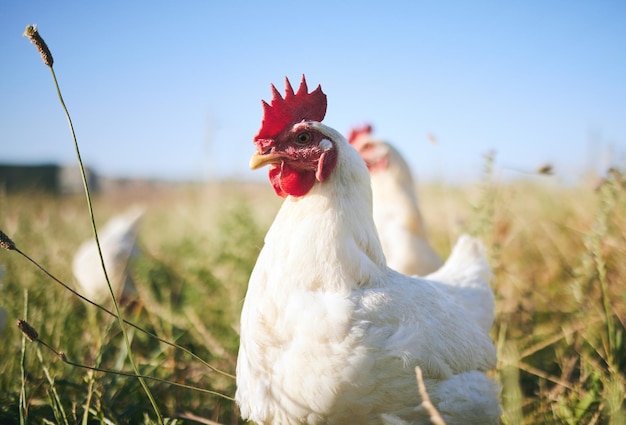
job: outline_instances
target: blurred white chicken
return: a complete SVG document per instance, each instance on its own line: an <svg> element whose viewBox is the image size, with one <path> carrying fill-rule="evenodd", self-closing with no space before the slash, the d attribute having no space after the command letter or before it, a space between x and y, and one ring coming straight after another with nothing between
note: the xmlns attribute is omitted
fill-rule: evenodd
<svg viewBox="0 0 626 425"><path fill-rule="evenodd" d="M430 424L429 413L420 402L414 367L421 366L426 388L432 402L448 425L494 425L499 423L500 411L497 386L485 373L496 367L496 350L488 336L442 288L441 284L400 274L387 266L372 216L372 196L368 171L363 161L340 133L321 123L326 111L326 97L319 87L309 94L304 77L296 94L287 80L284 99L274 86L271 104L265 103L262 126L254 140L257 150L249 164L254 169L269 165L269 178L275 192L285 200L265 238L265 242L251 276L241 315L236 399L243 417L259 424ZM465 270L442 270L440 275L447 280L462 276Z"/></svg>
<svg viewBox="0 0 626 425"><path fill-rule="evenodd" d="M373 216L388 266L404 274L423 276L436 270L442 265L442 261L429 243L420 211L412 174L407 163L399 151L388 142L371 137L372 128L370 124L360 128L355 128L351 132L348 140L365 161L370 172L373 200Z"/></svg>
<svg viewBox="0 0 626 425"><path fill-rule="evenodd" d="M121 302L129 301L135 296L136 290L131 278L127 271L129 260L139 252L136 243L139 222L145 211L139 207L133 207L123 213L112 217L98 232L102 253L108 276L114 292ZM74 275L82 289L84 295L96 302L101 302L111 297L102 267L95 240L91 238L80 246L74 257L72 266Z"/></svg>
<svg viewBox="0 0 626 425"><path fill-rule="evenodd" d="M493 291L489 283L493 275L481 241L467 235L460 236L443 268L441 260L429 244L420 211L412 174L406 161L397 149L388 142L372 137L372 126L368 124L362 127L353 129L349 136L349 141L365 161L371 176L373 204L373 216L388 266L404 274L423 276L427 279L441 283L443 289L463 305L484 331L489 333L494 321L495 304Z"/></svg>

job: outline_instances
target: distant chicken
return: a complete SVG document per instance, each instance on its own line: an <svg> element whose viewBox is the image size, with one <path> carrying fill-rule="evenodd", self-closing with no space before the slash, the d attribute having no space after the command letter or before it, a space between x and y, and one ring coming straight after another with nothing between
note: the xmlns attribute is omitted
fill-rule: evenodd
<svg viewBox="0 0 626 425"><path fill-rule="evenodd" d="M429 244L421 213L420 213L414 179L409 166L398 150L388 142L371 137L372 129L371 125L351 130L349 141L361 155L365 161L370 172L373 200L373 217L387 261L388 266L404 274L423 276L436 270L442 265L442 260Z"/></svg>
<svg viewBox="0 0 626 425"><path fill-rule="evenodd" d="M321 123L326 113L326 96L319 86L309 94L304 77L296 93L287 80L284 99L273 85L272 103L263 102L264 115L261 128L254 139L256 150L249 163L253 170L269 164L269 179L276 193L285 200L265 238L265 242L251 276L241 315L236 399L243 417L260 424L430 424L430 415L420 401L414 367L420 366L430 399L448 425L498 424L500 413L497 385L485 374L496 366L496 350L489 337L437 283L400 274L387 266L372 217L372 196L368 171L362 159L339 132ZM463 275L450 265L449 276L442 270L443 278Z"/></svg>
<svg viewBox="0 0 626 425"><path fill-rule="evenodd" d="M427 279L441 282L442 288L467 310L485 332L489 332L493 324L495 304L493 291L489 283L492 274L482 243L478 239L465 235L460 238L442 269L442 261L429 244L422 217L419 209L414 180L409 166L399 151L389 143L371 136L372 126L366 125L351 131L349 141L357 150L365 162L370 172L372 187L374 221L379 235L388 266L403 274L423 276Z"/></svg>
<svg viewBox="0 0 626 425"><path fill-rule="evenodd" d="M116 296L123 301L129 301L135 294L136 290L131 278L127 271L129 260L139 252L136 243L139 222L144 210L138 207L134 207L110 219L98 232L99 240L109 279ZM96 302L101 302L107 299L110 295L94 238L83 243L79 248L74 257L72 266L74 275L83 291L84 295Z"/></svg>

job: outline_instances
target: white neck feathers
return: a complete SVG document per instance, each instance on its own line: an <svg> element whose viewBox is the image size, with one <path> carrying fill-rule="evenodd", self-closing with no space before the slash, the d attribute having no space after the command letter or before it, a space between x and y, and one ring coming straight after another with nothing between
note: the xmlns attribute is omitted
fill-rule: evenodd
<svg viewBox="0 0 626 425"><path fill-rule="evenodd" d="M301 286L310 290L320 289L340 291L351 291L357 286L376 284L386 269L386 264L372 216L372 195L367 167L359 155L338 132L321 124L316 124L318 130L334 141L338 156L338 162L330 178L324 182L317 182L304 197L287 197L266 236L264 252L269 255L281 256L270 261L291 273L288 285Z"/></svg>

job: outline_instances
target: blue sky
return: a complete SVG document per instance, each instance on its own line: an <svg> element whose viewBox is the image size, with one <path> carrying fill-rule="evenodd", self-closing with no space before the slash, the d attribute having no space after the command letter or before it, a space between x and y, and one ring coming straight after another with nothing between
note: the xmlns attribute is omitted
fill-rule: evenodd
<svg viewBox="0 0 626 425"><path fill-rule="evenodd" d="M481 174L484 153L495 150L498 168L531 171L549 161L563 179L578 178L590 165L599 171L611 162L623 165L626 145L626 1L383 1L379 2L325 1L308 2L268 1L149 1L63 2L7 0L0 4L0 162L75 162L73 144L48 71L33 46L21 35L26 25L35 23L54 54L55 70L75 127L83 160L101 174L182 179L264 177L266 173L249 171L247 166L262 114L260 99L270 99L270 82L282 89L285 75L295 84L304 72L311 87L321 84L330 101L325 123L346 134L353 125L372 122L376 135L392 142L404 153L420 179L474 179ZM428 142L430 132L437 137L437 146Z"/></svg>

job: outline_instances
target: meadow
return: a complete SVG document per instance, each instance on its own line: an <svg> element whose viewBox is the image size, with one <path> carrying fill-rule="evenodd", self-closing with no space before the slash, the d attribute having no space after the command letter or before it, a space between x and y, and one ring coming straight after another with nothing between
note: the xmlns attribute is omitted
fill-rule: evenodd
<svg viewBox="0 0 626 425"><path fill-rule="evenodd" d="M0 335L0 424L122 424L175 423L236 424L242 422L232 399L235 387L234 375L238 343L238 320L247 281L279 202L268 183L223 182L185 185L155 185L139 190L133 186L92 196L91 210L82 196L53 196L40 193L8 193L0 187L0 305L8 310L9 327ZM607 170L606 176L564 186L548 167L520 180L503 179L494 155L487 155L483 180L455 187L441 182L419 185L420 203L433 246L445 258L458 236L466 231L484 240L495 276L492 283L496 298L496 319L491 334L498 350L498 368L491 374L502 386L502 424L626 424L625 402L626 350L623 339L626 322L626 221L625 178L618 170ZM137 203L147 210L139 235L140 256L128 267L138 289L138 300L115 313L117 303L100 306L84 301L72 289L71 257L81 243L92 236L91 211L98 226L119 211ZM78 152L78 144L54 74L52 56L34 26L28 26L24 34L35 44L45 65L49 67Z"/></svg>
<svg viewBox="0 0 626 425"><path fill-rule="evenodd" d="M431 241L438 252L445 258L459 234L469 231L484 240L494 272L493 286L496 296L496 322L491 333L498 350L499 364L492 376L502 384L503 424L626 424L624 409L626 354L623 337L626 320L626 202L623 176L613 169L602 182L593 178L574 185L557 184L557 176L537 175L518 180L502 179L496 160L490 157L482 181L456 186L439 183L419 184L420 203ZM249 275L280 201L267 183L224 182L131 189L93 195L93 205L97 225L126 207L139 203L147 208L137 241L143 254L129 266L142 301L121 309L124 318L144 329L187 350L164 344L132 327L126 326L134 360L146 381L165 423L243 424L231 399L235 387L233 378L238 342L238 318ZM126 424L157 422L155 410L136 377L120 375L111 371L133 372L118 321L62 287L15 250L0 250L0 264L5 272L0 281L0 305L9 311L9 325L0 338L0 423ZM0 194L0 228L22 252L70 287L74 287L70 260L80 243L93 235L84 196L56 196L30 193ZM38 340L29 341L14 323L23 318L38 332Z"/></svg>

